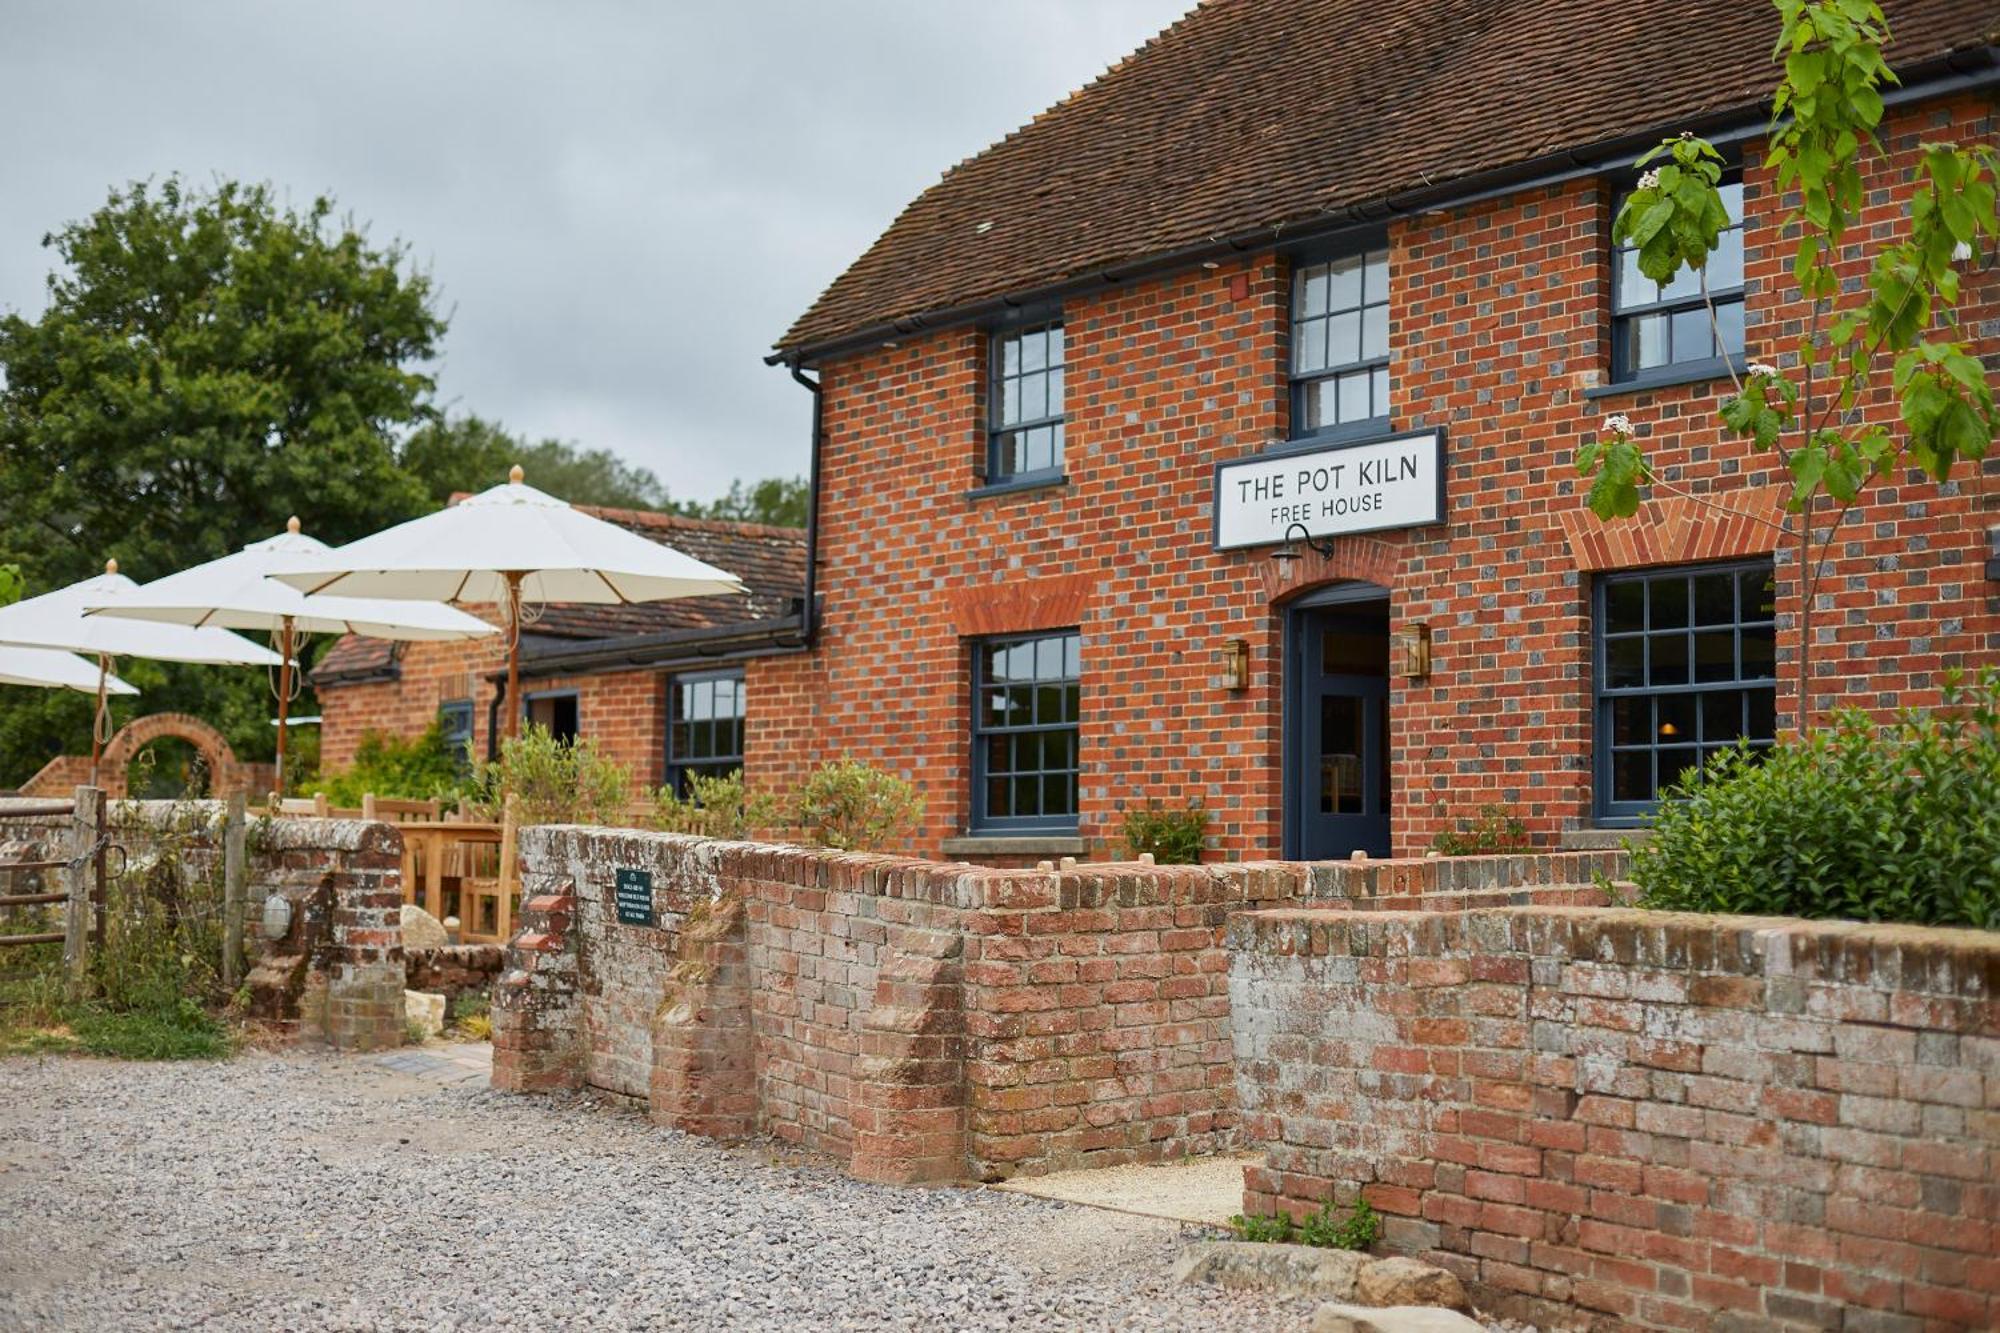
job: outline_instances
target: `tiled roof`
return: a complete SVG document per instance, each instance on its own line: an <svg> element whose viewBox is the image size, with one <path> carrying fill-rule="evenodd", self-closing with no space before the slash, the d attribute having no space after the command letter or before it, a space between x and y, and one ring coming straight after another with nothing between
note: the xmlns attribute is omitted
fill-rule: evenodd
<svg viewBox="0 0 2000 1333"><path fill-rule="evenodd" d="M1060 286L1117 265L1160 257L1243 233L1323 223L1359 206L1730 112L1752 112L1767 101L1777 77L1769 58L1779 21L1767 0L1680 0L1658 5L1615 0L1209 0L1107 72L998 144L957 166L916 199L778 341L781 353L818 347L894 321ZM1997 0L1886 0L1896 66L1911 69L2000 39Z"/></svg>
<svg viewBox="0 0 2000 1333"><path fill-rule="evenodd" d="M528 625L523 649L548 651L562 643L655 634L676 630L715 629L784 617L804 591L805 537L803 530L757 524L688 518L662 513L578 505L574 507L733 574L750 590L746 596L692 598L625 605L552 604L540 609L539 618ZM396 643L347 635L334 644L313 670L315 684L392 678L400 654Z"/></svg>

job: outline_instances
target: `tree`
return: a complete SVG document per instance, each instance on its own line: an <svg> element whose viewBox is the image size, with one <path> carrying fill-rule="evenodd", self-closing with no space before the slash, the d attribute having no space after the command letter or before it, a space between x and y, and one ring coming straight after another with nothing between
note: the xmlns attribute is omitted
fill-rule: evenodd
<svg viewBox="0 0 2000 1333"><path fill-rule="evenodd" d="M486 418L470 415L427 424L412 435L402 453L405 468L420 479L430 500L441 505L454 493L479 490L506 481L512 465L521 464L531 485L574 503L633 509L663 509L671 505L666 487L650 469L626 463L606 449L586 449L551 437L531 443Z"/></svg>
<svg viewBox="0 0 2000 1333"><path fill-rule="evenodd" d="M676 504L675 511L694 517L757 523L796 528L806 525L810 489L805 477L768 478L746 486L741 480L734 481L726 495L705 504L698 502Z"/></svg>
<svg viewBox="0 0 2000 1333"><path fill-rule="evenodd" d="M1870 485L1914 467L1940 482L1986 455L2000 423L1983 365L1959 335L1959 267L2000 230L1995 184L2000 158L1991 144L1924 143L1919 150L1903 236L1875 250L1864 293L1843 290L1842 272L1858 260L1849 239L1865 203L1864 154L1881 155L1882 86L1897 81L1881 55L1889 37L1882 11L1873 0L1774 0L1783 23L1774 58L1783 64L1765 162L1792 201L1781 230L1800 237L1790 272L1797 294L1809 310L1805 334L1779 365L1751 363L1719 413L1727 429L1774 455L1793 479L1787 535L1797 544L1800 586L1798 687L1800 732L1812 722L1812 610L1836 537ZM1686 267L1702 273L1728 219L1717 189L1723 161L1711 143L1684 133L1640 158L1645 174L1614 222L1614 238L1637 246L1644 276L1665 283ZM1629 418L1607 417L1602 437L1577 451L1577 469L1592 479L1587 503L1601 519L1636 513L1644 486L1686 494L1652 471ZM1895 398L1899 420L1894 430L1867 410L1885 389Z"/></svg>
<svg viewBox="0 0 2000 1333"><path fill-rule="evenodd" d="M445 330L428 277L410 268L401 245L376 246L325 197L301 211L277 204L267 187L224 182L200 191L172 178L113 191L102 209L43 238L60 263L47 282L48 308L35 320L11 313L0 324L0 560L18 560L36 592L97 572L110 555L142 581L209 559L280 530L293 512L329 541L348 540L421 511L428 497L396 457L398 436L432 417L432 379L421 371ZM261 673L135 663L130 672L149 710L184 709L214 721L246 758L270 753L272 741ZM10 704L0 728L0 782L21 780L55 752L88 749L88 712L47 698Z"/></svg>

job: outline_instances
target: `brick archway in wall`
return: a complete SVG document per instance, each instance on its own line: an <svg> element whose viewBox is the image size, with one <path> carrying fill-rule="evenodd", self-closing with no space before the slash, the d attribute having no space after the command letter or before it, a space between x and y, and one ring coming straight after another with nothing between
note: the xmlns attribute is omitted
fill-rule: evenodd
<svg viewBox="0 0 2000 1333"><path fill-rule="evenodd" d="M200 718L180 713L162 713L135 719L114 735L103 751L99 767L101 785L112 798L125 798L128 766L143 746L155 740L169 737L183 739L193 745L209 768L211 796L226 796L240 790L256 796L261 785L269 785L270 765L241 763L222 734Z"/></svg>
<svg viewBox="0 0 2000 1333"><path fill-rule="evenodd" d="M1298 558L1284 563L1265 557L1258 562L1258 573L1267 601L1275 608L1297 596L1327 584L1349 581L1371 583L1393 592L1400 560L1397 546L1369 537L1352 536L1334 539L1332 557L1324 557L1302 545Z"/></svg>

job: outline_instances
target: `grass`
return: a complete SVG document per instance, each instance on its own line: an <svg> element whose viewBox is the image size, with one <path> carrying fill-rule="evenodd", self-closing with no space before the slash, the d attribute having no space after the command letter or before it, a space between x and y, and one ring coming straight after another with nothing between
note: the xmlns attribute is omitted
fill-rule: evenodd
<svg viewBox="0 0 2000 1333"><path fill-rule="evenodd" d="M1364 1251L1371 1247L1379 1237L1381 1225L1379 1216L1365 1199L1357 1199L1345 1215L1336 1215L1334 1202L1330 1199L1319 1210L1296 1224L1289 1215L1281 1213L1270 1216L1247 1216L1239 1214L1231 1218L1230 1224L1244 1240L1253 1242L1294 1243L1320 1247Z"/></svg>

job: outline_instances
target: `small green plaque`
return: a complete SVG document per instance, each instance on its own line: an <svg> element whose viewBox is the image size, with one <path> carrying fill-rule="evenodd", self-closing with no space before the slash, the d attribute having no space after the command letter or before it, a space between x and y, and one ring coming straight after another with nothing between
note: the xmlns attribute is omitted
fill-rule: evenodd
<svg viewBox="0 0 2000 1333"><path fill-rule="evenodd" d="M632 868L618 868L615 872L615 902L618 921L622 924L653 926L655 922L652 875L649 871Z"/></svg>

